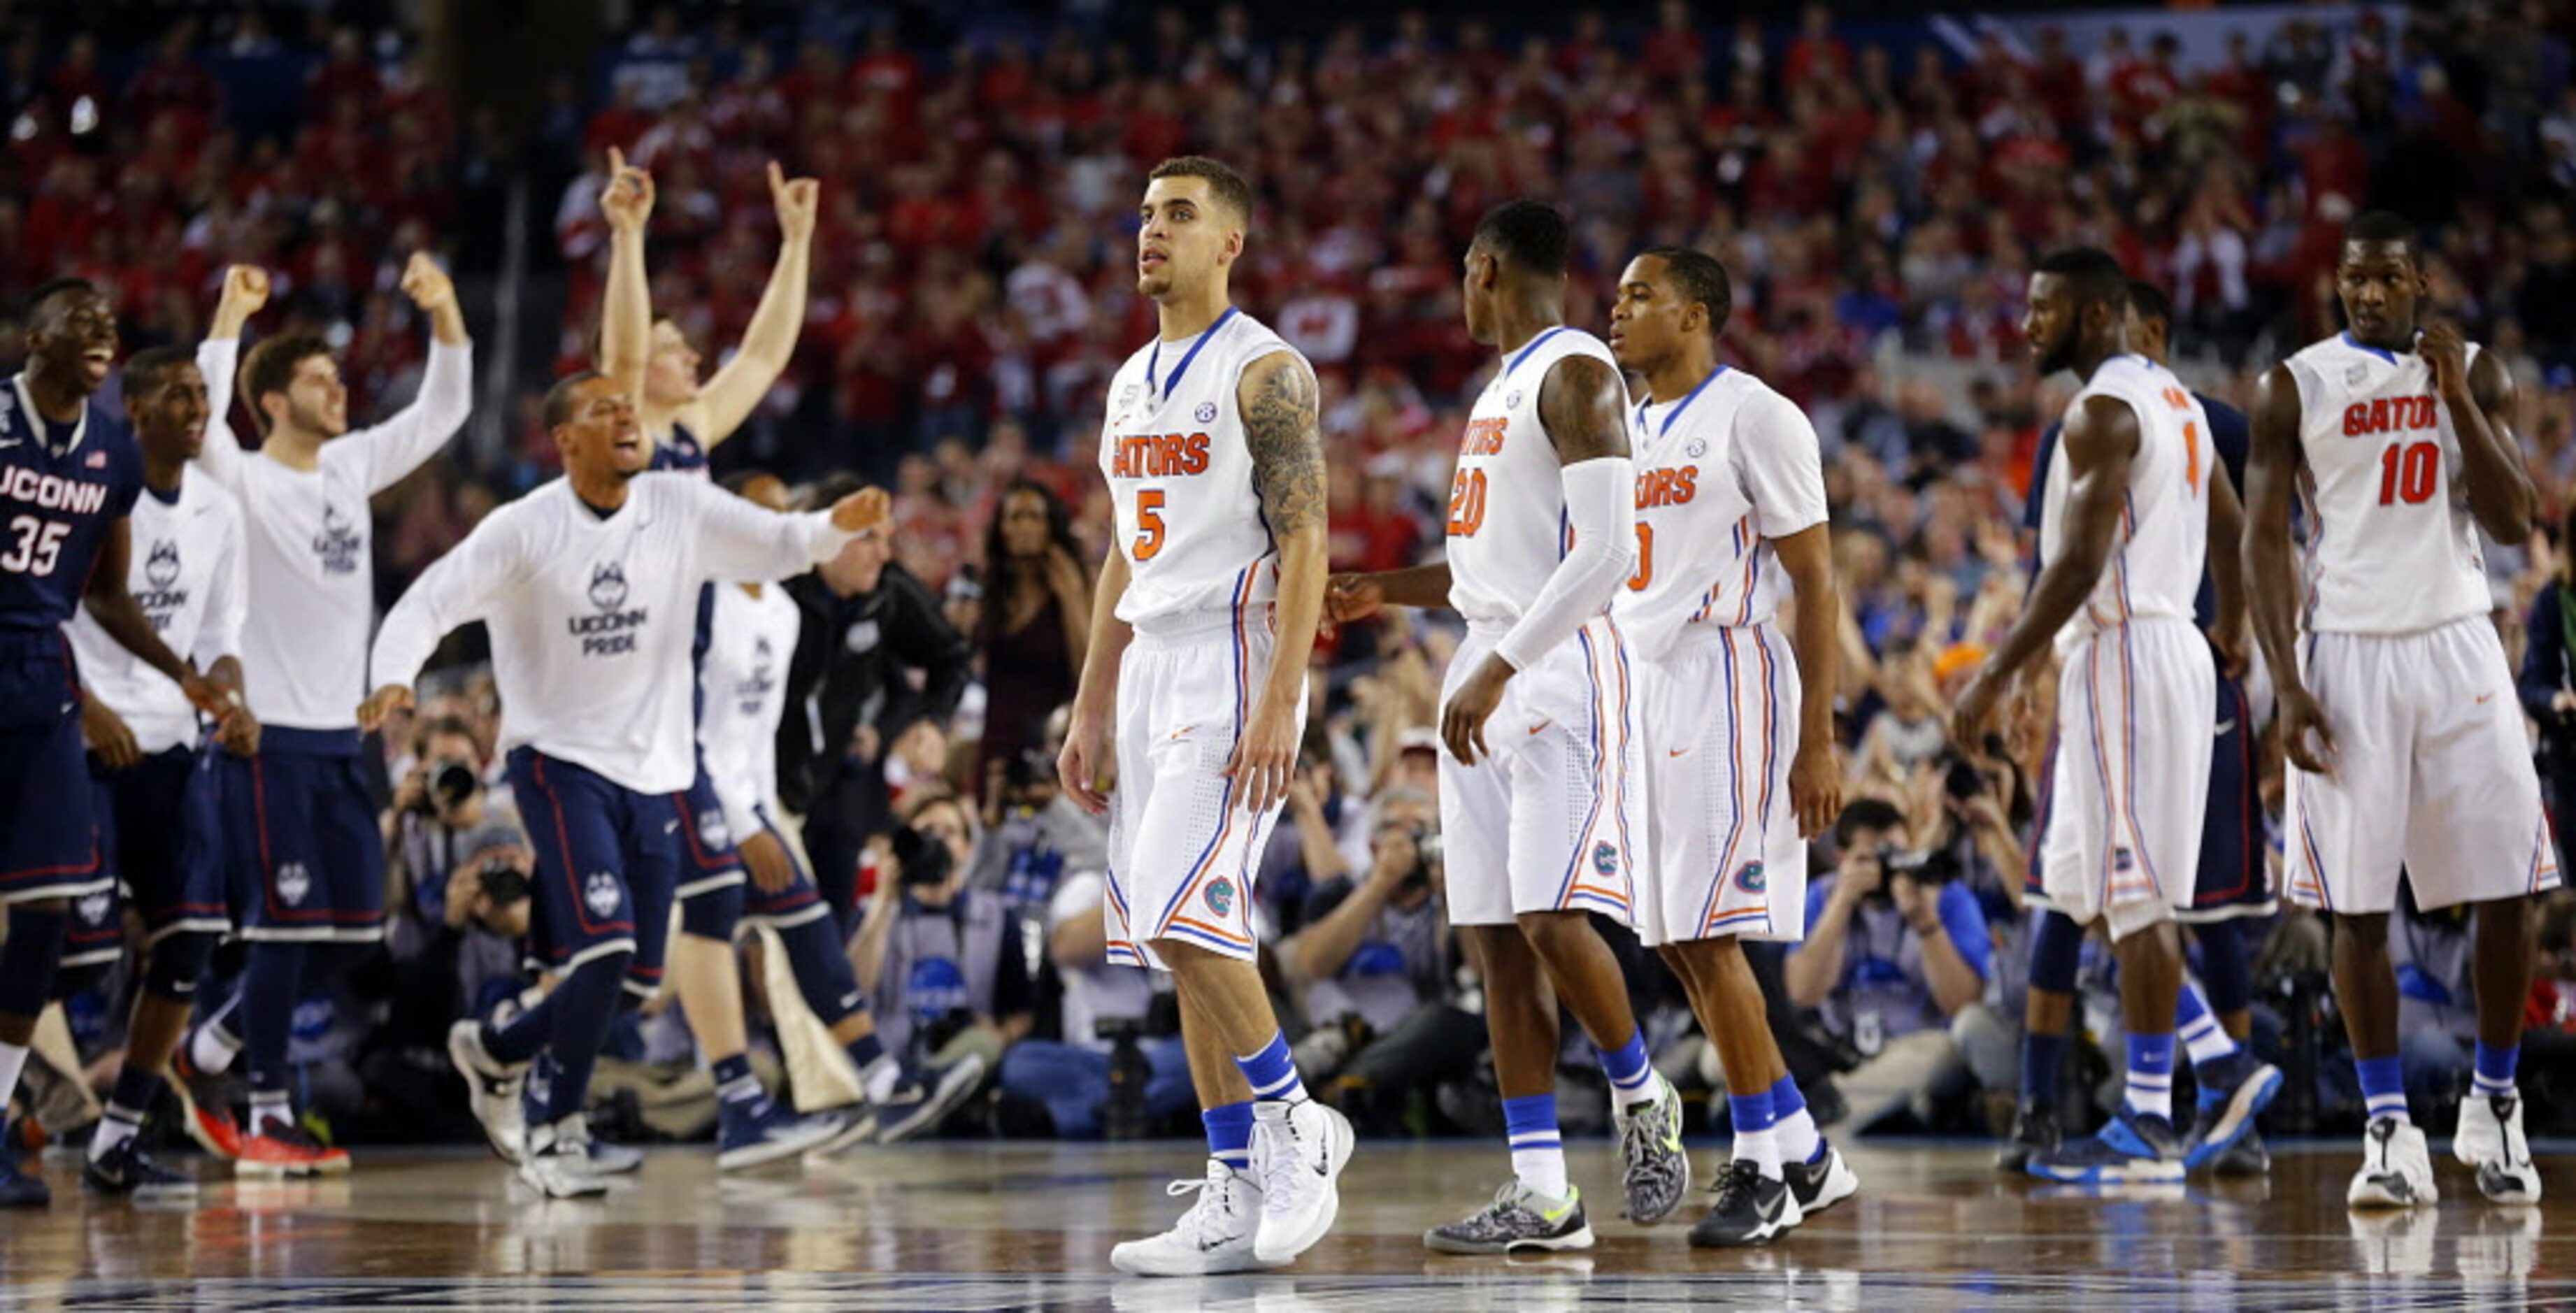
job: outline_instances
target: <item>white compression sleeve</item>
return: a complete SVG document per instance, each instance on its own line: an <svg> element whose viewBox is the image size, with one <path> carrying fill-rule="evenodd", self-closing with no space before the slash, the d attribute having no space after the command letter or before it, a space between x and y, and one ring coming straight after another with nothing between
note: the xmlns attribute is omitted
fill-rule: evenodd
<svg viewBox="0 0 2576 1313"><path fill-rule="evenodd" d="M1574 543L1529 608L1494 650L1517 671L1524 670L1571 636L1589 619L1602 613L1635 568L1637 554L1635 485L1632 460L1626 456L1597 458L1562 468L1563 494Z"/></svg>

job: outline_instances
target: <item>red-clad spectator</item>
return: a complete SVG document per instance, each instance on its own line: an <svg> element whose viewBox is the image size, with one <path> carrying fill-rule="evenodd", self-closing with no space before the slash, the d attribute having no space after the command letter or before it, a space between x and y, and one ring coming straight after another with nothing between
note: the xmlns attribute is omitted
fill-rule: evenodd
<svg viewBox="0 0 2576 1313"><path fill-rule="evenodd" d="M1799 36L1791 42L1783 58L1783 84L1793 87L1815 80L1841 80L1849 77L1853 67L1849 47L1832 31L1832 15L1829 7L1821 3L1810 3L1802 7Z"/></svg>

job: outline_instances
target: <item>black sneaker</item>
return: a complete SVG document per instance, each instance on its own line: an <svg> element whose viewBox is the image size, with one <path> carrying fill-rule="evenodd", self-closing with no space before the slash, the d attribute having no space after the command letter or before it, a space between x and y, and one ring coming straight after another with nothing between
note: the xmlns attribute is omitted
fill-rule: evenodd
<svg viewBox="0 0 2576 1313"><path fill-rule="evenodd" d="M1802 1216L1813 1215L1853 1195L1859 1187L1857 1176L1847 1165L1838 1150L1825 1141L1815 1158L1806 1162L1784 1164L1783 1173Z"/></svg>
<svg viewBox="0 0 2576 1313"><path fill-rule="evenodd" d="M2228 1151L2218 1157L2213 1166L2214 1173L2222 1177L2246 1177L2267 1175L2271 1168L2271 1160L2267 1150L2256 1131L2248 1130Z"/></svg>
<svg viewBox="0 0 2576 1313"><path fill-rule="evenodd" d="M102 1155L85 1158L82 1175L85 1186L95 1193L128 1196L144 1202L192 1199L198 1194L198 1184L192 1177L157 1163L141 1146L139 1137L128 1137Z"/></svg>
<svg viewBox="0 0 2576 1313"><path fill-rule="evenodd" d="M1704 1248L1730 1248L1767 1244L1804 1220L1799 1202L1785 1179L1764 1178L1753 1159L1736 1159L1721 1177L1716 1205L1689 1233L1690 1246Z"/></svg>
<svg viewBox="0 0 2576 1313"><path fill-rule="evenodd" d="M1425 1232L1425 1247L1439 1253L1477 1255L1507 1254L1520 1248L1557 1251L1591 1248L1595 1239L1586 1221L1579 1190L1571 1186L1563 1200L1549 1201L1526 1188L1516 1179L1506 1183L1488 1206L1460 1220Z"/></svg>
<svg viewBox="0 0 2576 1313"><path fill-rule="evenodd" d="M2062 1140L2063 1134L2053 1106L2045 1104L2024 1104L2016 1112L2009 1137L1997 1153L1997 1170L2008 1175L2024 1175L2034 1157L2054 1151Z"/></svg>

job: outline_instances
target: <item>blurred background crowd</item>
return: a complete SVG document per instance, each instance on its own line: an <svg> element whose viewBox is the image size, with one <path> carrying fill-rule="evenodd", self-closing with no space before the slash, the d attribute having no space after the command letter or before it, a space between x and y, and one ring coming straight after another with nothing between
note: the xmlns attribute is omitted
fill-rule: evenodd
<svg viewBox="0 0 2576 1313"><path fill-rule="evenodd" d="M2551 784L2576 778L2565 519L2576 470L2576 17L2542 1L1919 19L1814 4L1717 19L1680 0L1504 21L1443 4L1399 11L1326 4L1283 15L1086 0L1053 8L749 4L641 8L621 27L520 18L535 74L501 88L467 73L457 16L411 27L389 5L260 5L101 25L37 4L0 21L0 290L76 273L111 291L129 348L200 337L225 263L275 270L278 331L317 331L340 348L359 422L410 396L427 328L394 288L407 253L431 248L457 272L483 367L469 441L377 500L383 603L490 509L555 472L534 399L557 373L589 363L608 246L597 203L612 145L656 175L652 300L712 362L742 336L778 241L762 171L773 158L824 186L806 319L788 372L716 467L769 469L828 495L850 474L889 483L901 525L891 557L810 579L805 676L833 667L827 741L782 771L890 1044L986 1053L998 1078L952 1134L1147 1134L1192 1107L1169 1008L1146 976L1102 964L1102 830L1056 793L1049 715L1075 684L1066 618L1085 614L1110 518L1095 459L1104 382L1154 325L1132 282L1133 206L1146 167L1186 149L1234 163L1261 200L1234 294L1306 352L1323 378L1335 569L1391 569L1436 551L1457 432L1492 363L1459 323L1458 258L1480 212L1516 195L1563 203L1577 224L1572 322L1600 329L1613 275L1642 246L1681 242L1719 254L1736 282L1725 353L1806 407L1823 441L1845 618L1839 714L1857 799L1817 856L1818 894L1885 912L1832 969L1764 964L1793 1065L1819 1107L1862 1126L1984 1132L2013 1089L2023 972L2020 880L2045 725L2024 720L2002 758L1960 754L1946 739L1947 697L2019 606L2032 544L2018 527L2039 429L2064 403L2066 380L2035 379L2017 329L2028 262L2047 247L2099 243L2173 300L2176 367L2207 394L2242 403L2258 370L2338 326L2329 273L2346 219L2382 207L2422 223L2435 307L2510 364L2548 530L2489 554L2495 602ZM1446 932L1430 724L1453 628L1417 615L1319 649L1315 729L1258 887L1266 955L1306 1076L1378 1134L1490 1129L1479 992ZM522 848L491 758L501 709L468 641L452 646L447 688L383 741L395 935L381 961L299 1015L298 1060L340 1138L473 1134L441 1050L446 1023L516 987L511 918L470 875ZM2256 1045L2294 1075L2281 1130L2357 1126L2317 925L2288 912L2267 932ZM2419 1111L2464 1087L2469 1024L2465 922L2409 915L2398 922ZM714 1101L675 1007L630 1022L602 1092L634 1135L703 1135ZM2545 918L2526 1081L2562 1081L2576 914ZM1661 968L1639 953L1630 966L1660 1065L1704 1091L1715 1065ZM112 1072L119 981L73 1013L84 1061ZM1957 951L1929 961L1891 908L1936 905ZM2087 1017L2107 1036L2117 997L2102 966L2088 973ZM744 965L756 999L772 968L755 944Z"/></svg>

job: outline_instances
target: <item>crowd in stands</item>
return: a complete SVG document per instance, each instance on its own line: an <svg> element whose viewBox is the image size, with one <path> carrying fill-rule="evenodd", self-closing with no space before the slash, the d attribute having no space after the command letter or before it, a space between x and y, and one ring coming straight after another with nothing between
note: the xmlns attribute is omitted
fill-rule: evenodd
<svg viewBox="0 0 2576 1313"><path fill-rule="evenodd" d="M2576 24L2539 0L2234 27L2218 61L2185 68L2176 40L2146 25L2080 49L2054 29L1986 30L1973 49L1863 41L1826 6L1721 24L1669 0L1645 14L1580 10L1523 28L1404 14L1281 39L1244 5L1164 10L1120 40L1087 30L970 34L878 26L845 43L657 10L513 137L486 111L463 122L411 44L343 28L273 34L257 13L175 22L147 49L22 28L0 66L0 287L76 272L113 289L130 345L195 340L225 262L276 269L288 322L344 340L354 413L408 396L425 328L392 290L403 254L424 244L495 276L498 240L458 238L516 177L543 179L565 294L518 392L590 360L607 250L597 205L611 145L656 176L654 299L701 348L740 338L777 240L761 178L771 158L824 182L808 313L793 368L718 467L755 463L808 483L851 469L890 481L900 526L891 560L804 582L808 637L876 664L872 697L834 710L837 743L781 780L821 821L811 846L889 1045L985 1056L996 1079L951 1133L1144 1134L1191 1106L1173 1017L1156 981L1103 963L1101 827L1057 793L1049 711L1069 697L1110 516L1093 449L1106 379L1154 324L1132 285L1132 203L1146 167L1186 148L1235 163L1260 193L1235 297L1304 350L1323 378L1335 570L1393 569L1437 549L1456 435L1491 362L1460 328L1457 260L1480 212L1515 195L1560 200L1576 219L1575 322L1598 329L1627 256L1662 241L1716 252L1736 279L1725 354L1807 407L1823 440L1846 622L1840 722L1857 799L1818 856L1809 945L1762 964L1795 1070L1824 1120L1982 1131L2014 1085L2024 957L2021 879L2046 724L2025 716L1998 757L1951 748L1947 699L2019 606L2032 545L2017 527L2039 429L2066 393L2032 376L2017 328L2028 262L2043 247L2096 242L2171 295L2182 372L2240 405L2260 368L2337 326L2329 272L2347 218L2391 207L2424 224L2435 306L2511 365L2547 531L2490 554L2496 604L2554 788L2576 787L2576 576L2559 523L2576 504ZM1429 726L1454 628L1413 616L1319 649L1315 725L1258 885L1265 958L1306 1078L1376 1134L1492 1128L1478 992L1447 930ZM527 864L491 760L499 716L487 678L467 667L384 742L395 932L384 961L310 1009L297 1052L342 1135L473 1134L438 1043L447 1023L516 988L518 908L482 872ZM550 473L551 451L523 403L502 455L440 464L379 500L384 601L492 506ZM2401 917L2410 1071L2434 1100L2466 1080L2467 936L2457 917ZM679 1013L662 1006L628 1023L602 1087L634 1135L702 1135L714 1106ZM2320 927L2286 911L2264 954L2258 1048L2329 1043ZM1660 1067L1703 1090L1716 1069L1677 992L1642 952L1629 963ZM2576 1030L2576 913L2544 917L2529 1080L2549 1081L2550 1032ZM298 70L295 104L234 104L244 61ZM2357 1114L2334 1062L2308 1071L2310 1124ZM74 1024L94 1058L122 1012L98 1000Z"/></svg>

